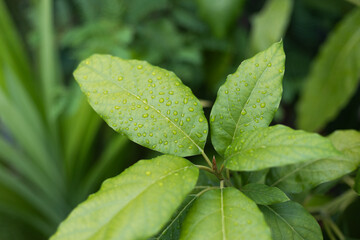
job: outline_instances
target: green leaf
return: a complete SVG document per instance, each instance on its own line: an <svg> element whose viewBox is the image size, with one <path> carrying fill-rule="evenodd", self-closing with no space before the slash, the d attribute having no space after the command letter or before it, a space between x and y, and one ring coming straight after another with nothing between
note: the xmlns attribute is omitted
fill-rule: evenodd
<svg viewBox="0 0 360 240"><path fill-rule="evenodd" d="M281 190L275 187L270 187L264 184L251 183L244 186L241 190L246 196L253 200L256 204L265 205L270 205L290 200Z"/></svg>
<svg viewBox="0 0 360 240"><path fill-rule="evenodd" d="M189 240L195 239L198 240L236 239L251 240L255 239L259 240L266 239L271 239L270 230L266 224L262 215L254 202L249 199L238 190L234 188L221 188L223 189L210 190L197 199L191 208L182 226L182 230L180 240L184 239Z"/></svg>
<svg viewBox="0 0 360 240"><path fill-rule="evenodd" d="M214 35L220 38L224 37L228 32L230 28L234 23L236 19L242 11L243 5L245 1L243 0L223 0L219 1L205 0L197 0L198 5L200 14L203 19L208 23Z"/></svg>
<svg viewBox="0 0 360 240"><path fill-rule="evenodd" d="M360 133L353 130L345 130L341 131L336 131L328 137L337 150L341 151L343 153L328 157L316 159L309 162L271 169L268 179L268 183L272 186L276 186L286 192L297 193L310 189L322 183L334 180L352 172L357 168L360 163Z"/></svg>
<svg viewBox="0 0 360 240"><path fill-rule="evenodd" d="M245 131L268 126L272 120L281 100L282 88L282 80L284 72L285 55L283 49L283 44L280 42L274 44L268 49L247 60L243 61L235 73L228 76L225 84L220 87L217 98L212 109L210 118L211 132L211 140L217 152L222 155L235 138Z"/></svg>
<svg viewBox="0 0 360 240"><path fill-rule="evenodd" d="M157 233L166 223L171 217L173 213L180 205L187 195L195 186L198 176L198 169L188 161L182 158L168 155L164 155L150 160L142 160L138 162L118 176L114 178L106 180L99 191L91 196L84 202L78 206L60 226L57 232L51 239L56 240L67 239L65 240L98 239L145 239L150 237Z"/></svg>
<svg viewBox="0 0 360 240"><path fill-rule="evenodd" d="M303 162L307 162L318 159L340 155L338 152L333 146L329 140L315 133L308 133L301 130L294 130L288 127L281 125L277 125L266 128L246 132L234 139L234 141L228 148L225 153L226 167L232 170L237 171L246 170L244 171L259 170L271 167L280 166Z"/></svg>
<svg viewBox="0 0 360 240"><path fill-rule="evenodd" d="M272 232L272 240L280 240L284 239L289 240L323 240L321 230L316 220L299 204L295 202L289 201L268 206L259 206L265 217L267 223L270 227Z"/></svg>
<svg viewBox="0 0 360 240"><path fill-rule="evenodd" d="M293 4L293 0L267 0L265 5L262 10L251 19L252 25L250 35L250 39L251 49L253 53L256 53L264 50L274 42L279 41L284 35L289 22L292 10Z"/></svg>
<svg viewBox="0 0 360 240"><path fill-rule="evenodd" d="M319 54L313 63L312 69L308 76L297 106L298 118L298 126L303 129L311 131L320 129L335 117L338 113L347 103L355 92L359 83L360 69L360 9L355 9L340 22L335 30L331 34L321 49Z"/></svg>
<svg viewBox="0 0 360 240"><path fill-rule="evenodd" d="M90 104L94 109L113 129L126 135L133 141L143 146L165 153L169 153L179 156L189 156L201 153L205 144L208 129L208 125L200 103L188 87L184 86L174 73L151 65L145 61L131 60L125 60L107 55L94 55L82 62L74 73L75 78L78 82L82 90L87 96Z"/></svg>

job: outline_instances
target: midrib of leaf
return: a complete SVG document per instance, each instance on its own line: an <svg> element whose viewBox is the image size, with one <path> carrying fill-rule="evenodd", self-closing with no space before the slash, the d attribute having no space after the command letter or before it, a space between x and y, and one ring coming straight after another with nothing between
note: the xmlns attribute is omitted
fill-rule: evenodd
<svg viewBox="0 0 360 240"><path fill-rule="evenodd" d="M143 189L136 195L132 198L128 200L128 202L124 205L123 205L121 209L107 221L95 232L92 234L94 235L101 231L104 227L129 206L131 203L139 197L151 187L159 181L177 172L179 172L183 170L185 170L190 167L193 167L191 166L185 166L187 167L183 167L170 172L167 174L155 180L148 185Z"/></svg>
<svg viewBox="0 0 360 240"><path fill-rule="evenodd" d="M222 225L222 230L223 240L226 240L225 225L224 207L223 191L223 188L219 189L221 190L221 209Z"/></svg>
<svg viewBox="0 0 360 240"><path fill-rule="evenodd" d="M181 215L192 203L193 202L203 194L208 191L213 189L217 189L219 187L207 187L207 188L197 194L190 200L188 204L186 204L183 208L176 216L168 225L164 231L162 231L161 235L160 235L153 240L160 240L160 239L168 230L175 222Z"/></svg>
<svg viewBox="0 0 360 240"><path fill-rule="evenodd" d="M251 96L254 90L258 85L264 73L269 67L266 65L265 69L263 70L254 87L251 91L247 98L245 99L249 99ZM234 140L235 139L240 120L241 118L242 120L242 116L240 113L240 116L237 121L234 133L232 140L233 141L229 144L231 145ZM246 105L246 101L245 101L242 107L240 112L244 109ZM275 53L272 56L270 60L270 63L271 61L276 53L277 53L278 49L277 49ZM230 114L231 116L231 113Z"/></svg>
<svg viewBox="0 0 360 240"><path fill-rule="evenodd" d="M287 219L285 219L271 208L269 206L263 205L265 206L262 206L267 208L277 216L293 230L293 232L297 234L301 239L305 240L307 239L305 239L300 235L301 234L297 232L286 220Z"/></svg>
<svg viewBox="0 0 360 240"><path fill-rule="evenodd" d="M201 151L199 152L203 152L203 149L197 144L195 142L191 137L180 128L170 119L164 115L157 109L153 106L146 102L146 103L142 101L141 97L135 94L129 90L111 81L108 81L109 82L114 85L122 89L126 92L130 94L137 100L153 109L156 112L164 118L174 126L187 138ZM107 80L105 76L94 68L88 65L85 66L89 68L92 70L102 78L106 81L107 81Z"/></svg>
<svg viewBox="0 0 360 240"><path fill-rule="evenodd" d="M321 158L307 163L305 163L295 169L282 177L272 184L269 186L273 187L275 186L286 179L287 178L306 167L310 165L319 161L324 160L324 158ZM353 163L353 162L344 158L337 158L339 159L334 158L332 159L330 158L329 160L339 161L343 161ZM327 159L326 157L325 159Z"/></svg>

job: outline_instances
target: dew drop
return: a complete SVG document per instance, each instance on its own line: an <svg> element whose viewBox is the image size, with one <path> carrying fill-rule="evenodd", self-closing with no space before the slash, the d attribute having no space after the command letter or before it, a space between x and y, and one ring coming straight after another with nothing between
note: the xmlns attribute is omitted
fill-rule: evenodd
<svg viewBox="0 0 360 240"><path fill-rule="evenodd" d="M143 118L146 118L150 115L147 114L143 114Z"/></svg>
<svg viewBox="0 0 360 240"><path fill-rule="evenodd" d="M187 122L190 122L191 119L188 117L186 119Z"/></svg>
<svg viewBox="0 0 360 240"><path fill-rule="evenodd" d="M165 104L168 106L169 106L173 103L170 101L169 101Z"/></svg>
<svg viewBox="0 0 360 240"><path fill-rule="evenodd" d="M175 93L173 91L169 91L169 94L172 95Z"/></svg>
<svg viewBox="0 0 360 240"><path fill-rule="evenodd" d="M146 171L146 173L144 173L148 176L152 174L151 173L150 171Z"/></svg>
<svg viewBox="0 0 360 240"><path fill-rule="evenodd" d="M241 115L246 115L247 113L245 109L244 108L241 112Z"/></svg>
<svg viewBox="0 0 360 240"><path fill-rule="evenodd" d="M174 129L172 132L175 136L177 133Z"/></svg>
<svg viewBox="0 0 360 240"><path fill-rule="evenodd" d="M123 77L121 75L119 78L118 76L118 81L122 81L123 79Z"/></svg>
<svg viewBox="0 0 360 240"><path fill-rule="evenodd" d="M138 69L142 69L144 67L142 65L138 65L137 68Z"/></svg>
<svg viewBox="0 0 360 240"><path fill-rule="evenodd" d="M259 64L257 63L254 65L257 67L259 67Z"/></svg>
<svg viewBox="0 0 360 240"><path fill-rule="evenodd" d="M179 114L177 113L179 112L175 111L173 113L175 116Z"/></svg>
<svg viewBox="0 0 360 240"><path fill-rule="evenodd" d="M262 108L263 108L267 105L265 103L261 103L260 106Z"/></svg>
<svg viewBox="0 0 360 240"><path fill-rule="evenodd" d="M229 93L228 90L225 90L225 94L228 94Z"/></svg>
<svg viewBox="0 0 360 240"><path fill-rule="evenodd" d="M270 63L269 62L267 66L270 67L273 65Z"/></svg>
<svg viewBox="0 0 360 240"><path fill-rule="evenodd" d="M185 105L186 104L188 103L188 99L186 98L185 97L183 101Z"/></svg>
<svg viewBox="0 0 360 240"><path fill-rule="evenodd" d="M164 99L162 98L158 101L161 103L165 102L164 101Z"/></svg>
<svg viewBox="0 0 360 240"><path fill-rule="evenodd" d="M188 110L191 112L195 111L194 110L191 106Z"/></svg>
<svg viewBox="0 0 360 240"><path fill-rule="evenodd" d="M104 93L104 95L108 94L108 91L106 90L102 93Z"/></svg>
<svg viewBox="0 0 360 240"><path fill-rule="evenodd" d="M204 120L201 116L199 119L199 122L203 122Z"/></svg>

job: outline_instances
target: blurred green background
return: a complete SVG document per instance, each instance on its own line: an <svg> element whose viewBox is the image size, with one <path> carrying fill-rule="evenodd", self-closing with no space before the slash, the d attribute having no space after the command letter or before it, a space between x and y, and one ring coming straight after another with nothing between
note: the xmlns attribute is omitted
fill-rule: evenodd
<svg viewBox="0 0 360 240"><path fill-rule="evenodd" d="M208 115L212 103L216 97L217 89L242 61L282 39L287 56L283 98L274 122L326 135L337 129L360 129L360 0L354 0L142 0L0 0L0 239L47 239L56 229L58 225L77 204L98 189L104 179L116 175L139 159L152 157L158 154L134 144L108 128L89 106L72 77L72 73L81 60L95 53L105 53L129 59L141 59L175 72L197 97L208 102L205 111ZM360 222L358 211L348 210L335 218L348 239L360 239L360 233L355 224ZM358 200L350 208L360 209L360 204Z"/></svg>

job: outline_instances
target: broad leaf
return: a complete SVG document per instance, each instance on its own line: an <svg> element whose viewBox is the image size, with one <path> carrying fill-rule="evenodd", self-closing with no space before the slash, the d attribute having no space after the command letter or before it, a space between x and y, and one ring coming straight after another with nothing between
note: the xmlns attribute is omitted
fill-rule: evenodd
<svg viewBox="0 0 360 240"><path fill-rule="evenodd" d="M251 199L257 204L264 205L270 205L290 200L281 190L275 187L270 187L264 184L251 183L246 185L242 188L241 189L242 192Z"/></svg>
<svg viewBox="0 0 360 240"><path fill-rule="evenodd" d="M309 162L315 160L339 155L338 151L333 146L330 140L314 133L308 133L301 130L294 130L288 127L280 125L270 127L246 132L234 139L233 143L228 148L225 153L226 167L232 170L239 171L243 170L248 171L255 170L259 170L271 167L280 166L303 162Z"/></svg>
<svg viewBox="0 0 360 240"><path fill-rule="evenodd" d="M265 217L267 223L270 227L272 232L272 239L275 240L321 240L323 239L322 235L321 230L317 222L301 205L295 202L290 201L286 202L280 203L274 205L266 206L259 206Z"/></svg>
<svg viewBox="0 0 360 240"><path fill-rule="evenodd" d="M298 164L272 169L269 174L268 181L272 186L276 186L286 192L297 193L310 189L322 183L334 180L343 176L355 170L360 163L360 133L353 130L346 130L342 131L337 131L330 135L329 137L336 149L344 153L325 158L316 159L310 162Z"/></svg>
<svg viewBox="0 0 360 240"><path fill-rule="evenodd" d="M264 218L254 202L249 199L238 190L234 188L221 188L223 189L210 190L197 199L188 213L182 226L181 240L215 240L234 239L251 240L255 239L260 240L267 239L271 239L270 230L266 224Z"/></svg>
<svg viewBox="0 0 360 240"><path fill-rule="evenodd" d="M262 127L267 127L271 122L280 102L282 91L282 81L284 70L285 56L283 50L282 42L274 44L268 49L247 60L243 61L235 73L228 76L225 84L220 87L217 98L212 109L210 118L212 143L219 154L223 155L226 149L238 135L246 131Z"/></svg>
<svg viewBox="0 0 360 240"><path fill-rule="evenodd" d="M82 62L74 73L74 75L82 90L87 96L90 104L94 109L113 129L126 135L133 141L146 147L165 153L169 153L179 156L189 156L199 154L203 149L207 137L208 125L200 103L188 87L184 86L174 73L151 65L145 61L131 60L125 60L107 55L94 55Z"/></svg>
<svg viewBox="0 0 360 240"><path fill-rule="evenodd" d="M198 169L188 161L182 158L166 155L149 160L143 160L138 162L118 176L105 181L99 191L91 196L84 202L77 207L60 226L57 232L51 239L58 240L105 239L109 240L114 239L145 239L154 235L162 228L171 217L173 213L180 205L187 195L194 187L196 183L198 175Z"/></svg>
<svg viewBox="0 0 360 240"><path fill-rule="evenodd" d="M329 37L323 46L313 65L305 84L298 105L298 126L303 129L312 131L321 129L327 123L332 120L347 103L355 92L359 83L360 71L360 9L356 9L343 19L339 24L333 33Z"/></svg>
<svg viewBox="0 0 360 240"><path fill-rule="evenodd" d="M267 0L266 4L260 12L252 18L252 26L250 36L251 49L254 53L265 50L269 46L274 42L279 41L284 35L289 22L293 4L293 0Z"/></svg>
<svg viewBox="0 0 360 240"><path fill-rule="evenodd" d="M205 0L197 0L199 11L201 16L209 25L214 34L218 37L224 37L227 33L232 24L233 24L238 16L239 18L239 14L242 10L242 7L245 1L243 0L223 0L219 1Z"/></svg>

